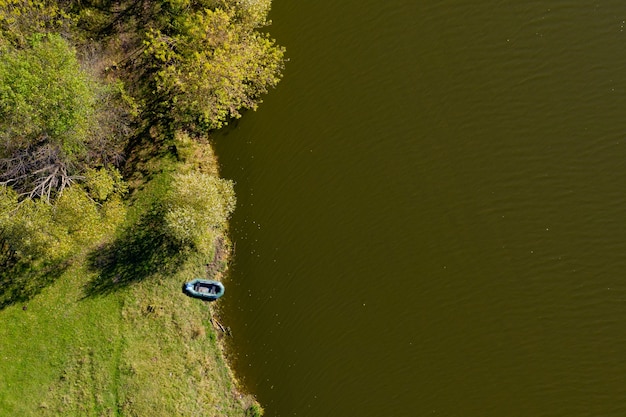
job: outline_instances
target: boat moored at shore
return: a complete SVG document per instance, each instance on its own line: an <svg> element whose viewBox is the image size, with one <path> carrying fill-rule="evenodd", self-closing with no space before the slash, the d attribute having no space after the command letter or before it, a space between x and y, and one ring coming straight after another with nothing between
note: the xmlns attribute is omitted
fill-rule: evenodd
<svg viewBox="0 0 626 417"><path fill-rule="evenodd" d="M217 300L224 294L225 290L224 285L218 281L202 279L197 278L184 284L183 287L183 292L190 297L211 301Z"/></svg>

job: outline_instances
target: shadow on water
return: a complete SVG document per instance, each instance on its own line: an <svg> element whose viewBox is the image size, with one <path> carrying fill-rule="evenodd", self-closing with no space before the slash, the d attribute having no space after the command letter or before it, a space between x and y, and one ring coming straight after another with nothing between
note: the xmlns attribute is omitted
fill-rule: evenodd
<svg viewBox="0 0 626 417"><path fill-rule="evenodd" d="M25 303L38 294L45 288L57 280L64 272L69 264L58 262L41 268L34 269L24 263L19 263L9 266L5 265L0 272L0 310L17 303Z"/></svg>
<svg viewBox="0 0 626 417"><path fill-rule="evenodd" d="M99 274L85 286L85 293L87 297L108 294L134 283L142 281L156 274L166 275L175 273L181 265L185 256L185 252L181 246L169 239L163 231L163 210L159 207L154 207L137 222L125 230L113 243L101 246L88 255L88 265L91 270Z"/></svg>

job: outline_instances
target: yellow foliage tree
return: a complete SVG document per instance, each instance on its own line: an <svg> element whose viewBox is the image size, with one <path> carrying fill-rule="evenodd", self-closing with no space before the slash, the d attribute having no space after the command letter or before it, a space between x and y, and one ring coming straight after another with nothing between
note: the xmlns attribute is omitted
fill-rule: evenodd
<svg viewBox="0 0 626 417"><path fill-rule="evenodd" d="M241 110L256 109L261 100L260 96L278 84L284 63L284 48L276 45L268 35L255 29L266 22L265 17L269 8L268 2L242 1L240 7L235 7L223 1L214 9L204 8L194 11L186 11L175 18L173 23L162 28L152 28L147 33L145 41L145 54L154 77L152 86L166 107L164 114L168 114L176 125L192 131L204 132L219 128L227 123L229 119L241 117ZM182 8L185 4L177 4L177 8Z"/></svg>

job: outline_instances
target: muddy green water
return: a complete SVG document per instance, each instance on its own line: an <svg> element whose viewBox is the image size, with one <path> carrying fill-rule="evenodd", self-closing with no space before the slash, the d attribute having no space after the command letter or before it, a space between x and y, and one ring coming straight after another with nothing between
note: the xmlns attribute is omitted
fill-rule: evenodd
<svg viewBox="0 0 626 417"><path fill-rule="evenodd" d="M231 225L237 252L223 306L231 328L236 370L265 407L268 416L346 417L417 416L507 417L574 416L626 417L626 1L518 1L316 0L274 0L271 32L288 50L289 61L282 84L266 98L261 107L215 138L224 176L236 180L239 204Z"/></svg>

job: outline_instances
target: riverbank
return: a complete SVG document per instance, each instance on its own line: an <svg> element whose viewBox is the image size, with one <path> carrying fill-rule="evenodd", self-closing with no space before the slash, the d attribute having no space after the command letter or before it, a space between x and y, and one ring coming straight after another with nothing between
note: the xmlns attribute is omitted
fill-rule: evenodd
<svg viewBox="0 0 626 417"><path fill-rule="evenodd" d="M132 281L126 280L123 272L114 275L106 273L106 248L119 238L119 232L74 258L66 271L52 284L27 302L11 305L0 311L0 321L4 324L0 330L0 415L75 416L161 416L186 415L253 416L263 412L252 396L242 394L224 355L221 342L222 334L216 326L208 303L186 297L181 291L181 283L198 276L223 278L231 253L226 234L218 236L213 257L209 260L197 254L187 253L182 257L163 259L159 256L136 259L132 267L149 270L145 276ZM140 218L166 189L167 177L198 164L217 175L217 165L210 148L194 146L193 158L173 164L155 159L149 161L158 173L135 190L127 217L127 223ZM197 156L199 152L204 156L201 161Z"/></svg>
<svg viewBox="0 0 626 417"><path fill-rule="evenodd" d="M161 416L186 415L259 416L263 411L253 397L241 394L225 357L209 306L180 292L182 283L199 276L222 278L229 258L228 221L235 207L234 182L222 178L208 136L246 111L257 107L265 93L280 81L284 52L262 28L268 25L269 0L246 2L231 0L188 2L161 1L93 3L23 2L11 0L0 6L0 51L4 58L0 67L0 104L4 122L0 130L0 322L0 415Z"/></svg>

